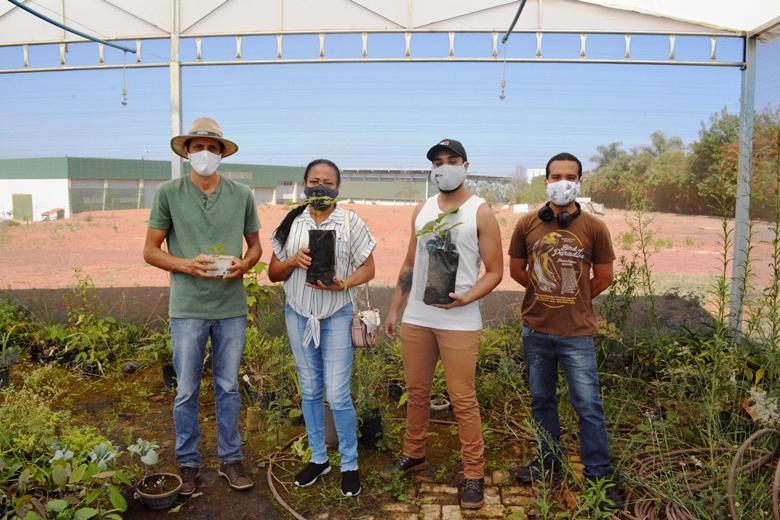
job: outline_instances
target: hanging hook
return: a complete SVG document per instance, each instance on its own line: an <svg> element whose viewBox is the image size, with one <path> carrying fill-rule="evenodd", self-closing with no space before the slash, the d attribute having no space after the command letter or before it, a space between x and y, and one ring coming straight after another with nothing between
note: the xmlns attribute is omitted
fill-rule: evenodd
<svg viewBox="0 0 780 520"><path fill-rule="evenodd" d="M505 97L506 77L506 52L507 44L505 43L503 44L504 50L503 71L503 75L501 85L501 93L499 97L500 100L505 100L506 96Z"/></svg>
<svg viewBox="0 0 780 520"><path fill-rule="evenodd" d="M127 106L127 99L126 76L126 57L127 53L125 51L124 55L123 68L123 88L122 90L123 100L121 103L122 107Z"/></svg>

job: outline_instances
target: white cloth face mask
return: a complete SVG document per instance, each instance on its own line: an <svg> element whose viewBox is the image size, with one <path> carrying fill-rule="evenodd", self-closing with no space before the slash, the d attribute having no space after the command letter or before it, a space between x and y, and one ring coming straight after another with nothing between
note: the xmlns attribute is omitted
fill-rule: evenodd
<svg viewBox="0 0 780 520"><path fill-rule="evenodd" d="M442 165L431 170L430 179L441 191L448 192L455 190L464 182L467 176L467 171L463 165L456 165L442 164Z"/></svg>
<svg viewBox="0 0 780 520"><path fill-rule="evenodd" d="M222 157L206 150L204 150L199 152L188 154L188 159L194 171L201 176L210 176L215 173L221 161Z"/></svg>
<svg viewBox="0 0 780 520"><path fill-rule="evenodd" d="M575 182L563 180L551 183L548 183L546 189L546 194L550 201L558 206L565 206L576 200L579 195L581 190L579 182Z"/></svg>

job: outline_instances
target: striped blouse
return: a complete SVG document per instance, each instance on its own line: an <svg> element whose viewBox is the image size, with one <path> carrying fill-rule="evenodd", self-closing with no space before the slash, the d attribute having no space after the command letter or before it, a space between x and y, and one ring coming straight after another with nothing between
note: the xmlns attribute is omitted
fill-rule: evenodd
<svg viewBox="0 0 780 520"><path fill-rule="evenodd" d="M308 230L336 230L336 276L341 279L347 277L358 267L362 265L376 246L376 241L365 224L353 211L349 211L349 238L346 233L345 218L347 213L339 204L323 223L317 226L311 216L310 207L305 210L293 221L285 248L271 235L272 249L281 262L294 255L299 249L308 247ZM306 270L296 267L283 283L287 304L298 314L308 318L302 346L306 346L313 340L315 348L320 346L320 320L327 318L353 300L357 293L358 287L338 292L319 290L306 285Z"/></svg>

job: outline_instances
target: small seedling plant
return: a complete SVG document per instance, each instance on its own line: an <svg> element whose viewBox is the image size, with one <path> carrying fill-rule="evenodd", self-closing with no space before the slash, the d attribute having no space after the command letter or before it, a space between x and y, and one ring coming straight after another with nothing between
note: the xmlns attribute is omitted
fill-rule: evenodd
<svg viewBox="0 0 780 520"><path fill-rule="evenodd" d="M425 247L426 251L437 249L448 251L455 251L455 244L452 243L452 229L464 223L462 222L452 223L443 221L450 215L456 214L459 211L460 207L456 207L439 214L437 218L428 222L416 233L416 237L419 238L427 234L434 234L434 236L426 242Z"/></svg>
<svg viewBox="0 0 780 520"><path fill-rule="evenodd" d="M213 246L208 246L208 248L212 253L213 256L219 256L226 255L228 254L226 249L224 243L220 242L219 243Z"/></svg>
<svg viewBox="0 0 780 520"><path fill-rule="evenodd" d="M144 478L139 485L140 489L149 494L163 494L170 490L165 486L169 479L166 479L164 474L159 474L156 479L149 479L150 475L149 470L150 466L155 466L158 462L158 455L156 451L160 446L139 438L135 444L128 447L127 451L140 457L142 463L144 464L145 472Z"/></svg>

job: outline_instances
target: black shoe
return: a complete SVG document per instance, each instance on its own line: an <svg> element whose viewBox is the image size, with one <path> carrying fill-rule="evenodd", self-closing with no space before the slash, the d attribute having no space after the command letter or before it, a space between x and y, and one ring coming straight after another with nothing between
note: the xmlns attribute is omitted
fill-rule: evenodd
<svg viewBox="0 0 780 520"><path fill-rule="evenodd" d="M360 478L357 470L350 470L341 472L341 495L348 497L353 497L359 495L361 488Z"/></svg>
<svg viewBox="0 0 780 520"><path fill-rule="evenodd" d="M299 487L307 487L315 483L319 477L330 472L331 468L328 462L319 464L310 462L304 469L295 475L294 480L294 484Z"/></svg>
<svg viewBox="0 0 780 520"><path fill-rule="evenodd" d="M385 479L392 479L394 473L401 472L401 476L404 476L409 473L415 471L421 471L427 467L426 457L424 457L417 459L413 459L403 454L390 465L384 468L380 472L380 476Z"/></svg>
<svg viewBox="0 0 780 520"><path fill-rule="evenodd" d="M460 506L465 509L480 509L484 504L484 478L480 479L466 479L464 482L463 491L461 497Z"/></svg>
<svg viewBox="0 0 780 520"><path fill-rule="evenodd" d="M516 477L517 483L528 485L542 480L549 481L550 476L555 483L562 480L564 476L564 469L559 461L554 461L549 464L545 464L544 469L537 459L531 465L524 467L517 473Z"/></svg>
<svg viewBox="0 0 780 520"><path fill-rule="evenodd" d="M600 503L599 507L602 511L619 510L623 505L623 501L619 494L618 489L616 485L611 482L609 486L605 490L605 500Z"/></svg>

